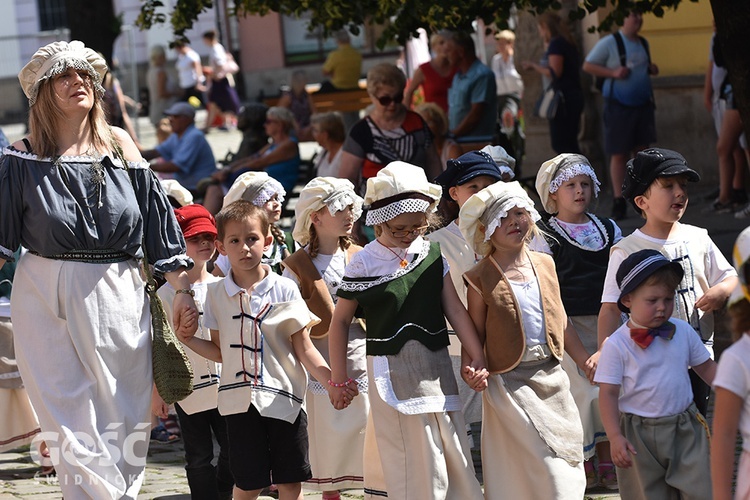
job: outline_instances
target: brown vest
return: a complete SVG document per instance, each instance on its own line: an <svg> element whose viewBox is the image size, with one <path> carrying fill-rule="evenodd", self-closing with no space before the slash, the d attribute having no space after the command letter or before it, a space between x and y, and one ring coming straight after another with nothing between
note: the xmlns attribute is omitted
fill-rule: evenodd
<svg viewBox="0 0 750 500"><path fill-rule="evenodd" d="M488 371L492 373L505 373L516 367L520 362L525 352L526 342L518 304L511 287L500 268L491 257L486 257L464 275L465 282L480 294L487 306L484 347ZM536 252L528 252L530 259L539 284L547 344L553 356L558 359L562 359L564 345L563 340L567 319L562 302L553 259L548 255Z"/></svg>
<svg viewBox="0 0 750 500"><path fill-rule="evenodd" d="M320 318L321 322L311 328L310 337L316 339L325 337L328 333L334 308L334 304L326 284L319 273L305 249L300 249L283 261L283 266L296 275L299 281L301 294L311 312ZM346 258L347 264L353 255L363 248L352 243L346 251Z"/></svg>

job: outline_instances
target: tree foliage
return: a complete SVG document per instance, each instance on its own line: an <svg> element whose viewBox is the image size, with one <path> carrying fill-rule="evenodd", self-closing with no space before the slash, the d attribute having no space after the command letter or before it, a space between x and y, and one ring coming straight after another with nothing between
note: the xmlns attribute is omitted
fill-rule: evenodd
<svg viewBox="0 0 750 500"><path fill-rule="evenodd" d="M393 40L403 43L420 28L432 31L447 28L466 29L479 17L487 24L506 26L514 9L538 13L548 10L557 10L561 8L560 0L471 0L465 1L443 0L236 0L234 14L239 15L263 15L272 11L291 16L310 15L310 29L320 29L325 36L345 27L356 34L361 25L372 23L387 26L378 42L381 47ZM668 9L676 9L682 0L581 0L576 10L570 12L571 18L582 18L587 14L609 5L614 7L597 29L609 30L613 24L620 24L630 10L637 9L643 12L650 12L661 18ZM177 0L170 21L175 37L182 38L201 12L213 7L213 0ZM166 22L167 16L158 10L165 5L162 0L143 0L141 12L137 22L144 30L156 23Z"/></svg>

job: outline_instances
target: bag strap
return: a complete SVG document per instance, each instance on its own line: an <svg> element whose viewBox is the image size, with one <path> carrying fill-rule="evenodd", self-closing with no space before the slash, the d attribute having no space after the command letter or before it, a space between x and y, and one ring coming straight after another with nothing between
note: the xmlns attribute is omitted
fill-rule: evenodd
<svg viewBox="0 0 750 500"><path fill-rule="evenodd" d="M621 67L622 66L626 66L627 62L627 56L623 38L621 32L617 31L612 35L616 43ZM647 40L638 34L638 38L645 51L647 56L648 65L649 69L651 65L651 58L649 44ZM610 97L614 83L615 78L610 78Z"/></svg>

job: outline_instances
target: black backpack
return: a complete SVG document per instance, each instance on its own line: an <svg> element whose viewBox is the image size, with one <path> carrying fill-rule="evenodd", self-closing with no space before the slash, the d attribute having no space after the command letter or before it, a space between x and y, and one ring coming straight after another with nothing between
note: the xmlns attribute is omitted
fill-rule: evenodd
<svg viewBox="0 0 750 500"><path fill-rule="evenodd" d="M618 31L612 34L612 35L616 42L621 66L625 66L627 62L626 52L623 39L621 33ZM649 45L646 39L639 35L638 37L646 52L649 66L651 65L651 59ZM604 84L607 78L603 77L595 77L595 88L602 93ZM614 85L614 79L611 79L611 85Z"/></svg>

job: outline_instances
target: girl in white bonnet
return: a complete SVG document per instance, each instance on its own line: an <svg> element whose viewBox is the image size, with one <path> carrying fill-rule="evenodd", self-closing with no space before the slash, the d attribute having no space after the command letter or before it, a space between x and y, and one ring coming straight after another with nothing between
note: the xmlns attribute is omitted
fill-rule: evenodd
<svg viewBox="0 0 750 500"><path fill-rule="evenodd" d="M483 259L464 275L468 288L468 310L483 344L489 373L488 388L483 392L482 459L484 475L485 499L542 499L579 500L584 496L585 482L583 467L582 433L578 412L570 392L568 378L560 366L564 351L583 363L585 352L565 314L552 258L541 253L528 251L527 243L534 233L534 221L540 219L532 201L518 182L493 184L469 198L460 209L459 226L466 239Z"/></svg>
<svg viewBox="0 0 750 500"><path fill-rule="evenodd" d="M470 385L481 391L485 383L484 357L471 321L456 293L438 244L426 241L423 237L442 191L440 186L428 182L423 169L398 160L389 164L368 180L365 202L369 207L365 224L374 226L377 237L351 259L337 293L339 297L329 331L329 344L333 384L345 384L349 379L346 357L348 332L357 308L362 306L367 324L367 371L371 409L371 424L380 457L365 449L365 465L377 459L382 467L388 497L400 499L482 499L482 492L474 474L457 385L447 348L449 342L444 315L450 321L465 349L463 375ZM335 401L336 408L341 408L343 402Z"/></svg>
<svg viewBox="0 0 750 500"><path fill-rule="evenodd" d="M265 172L254 171L244 173L237 178L223 199L223 208L240 199L246 200L265 210L269 220L269 230L273 238L272 244L264 251L262 263L267 265L278 274L282 273L281 261L293 253L296 245L290 234L283 231L278 225L286 192L282 185L275 179ZM223 255L218 255L213 274L224 277L228 273L230 266L228 258Z"/></svg>
<svg viewBox="0 0 750 500"><path fill-rule="evenodd" d="M601 297L611 248L623 235L614 220L598 217L587 210L599 193L600 183L588 160L582 155L565 153L543 163L536 177L536 187L544 208L550 217L537 223L543 238L535 239L532 248L550 254L554 258L564 307L589 357L583 369L579 369L570 357L563 359L562 366L570 377L572 393L578 407L584 431L584 463L588 489L598 485L608 489L617 489L617 479L603 425L599 416L598 387L590 382L598 360L597 337L597 323ZM598 472L595 468L594 455L598 458Z"/></svg>
<svg viewBox="0 0 750 500"><path fill-rule="evenodd" d="M295 206L296 223L293 232L294 239L303 247L283 261L284 275L297 283L309 309L322 320L312 328L310 336L314 345L328 362L328 332L338 289L343 278L346 265L361 248L350 241L353 224L362 214L362 198L354 192L354 187L348 180L331 177L319 177L310 181L302 190ZM325 386L329 381L309 379L306 401L308 417L309 455L313 478L307 481L306 488L322 491L324 500L339 500L339 489L363 488L363 460L365 433L369 404L367 389L365 350L365 333L360 321L354 320L348 330L347 355L347 372L358 385L359 394L346 409L339 412L331 406Z"/></svg>

